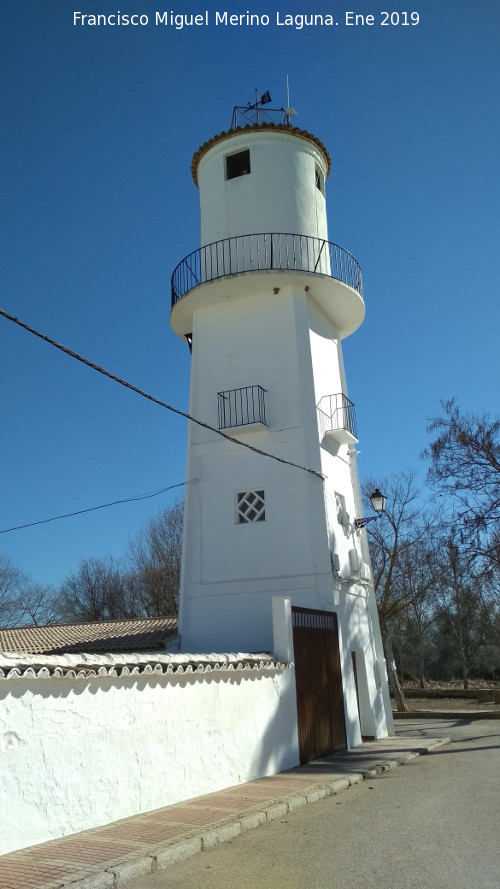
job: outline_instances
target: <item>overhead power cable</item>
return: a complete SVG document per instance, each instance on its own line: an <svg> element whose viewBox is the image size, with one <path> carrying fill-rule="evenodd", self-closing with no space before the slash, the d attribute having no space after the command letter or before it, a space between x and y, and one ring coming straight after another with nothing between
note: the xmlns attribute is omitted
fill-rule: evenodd
<svg viewBox="0 0 500 889"><path fill-rule="evenodd" d="M96 506L83 509L69 513L56 516L16 526L6 529L0 530L0 534L8 533L14 531L52 522L58 520L76 516L114 506L126 503L150 499L173 489L184 486L186 482L182 482L170 486L157 491L118 500Z"/></svg>
<svg viewBox="0 0 500 889"><path fill-rule="evenodd" d="M269 458L281 463L306 472L324 481L324 476L318 471L304 466L262 450L237 439L175 407L171 406L93 362L71 349L45 335L14 316L0 309L0 315L9 320L68 355L72 357L101 374L166 409L179 415L196 424L217 434L223 438L235 444L248 449L259 455Z"/></svg>

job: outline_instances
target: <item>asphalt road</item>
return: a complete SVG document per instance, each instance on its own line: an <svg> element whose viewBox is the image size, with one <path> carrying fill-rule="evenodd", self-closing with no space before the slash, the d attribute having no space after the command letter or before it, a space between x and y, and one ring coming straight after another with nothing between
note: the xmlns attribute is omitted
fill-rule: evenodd
<svg viewBox="0 0 500 889"><path fill-rule="evenodd" d="M279 821L269 823L158 873L129 883L127 889L308 889L446 889L500 889L500 721L455 722L448 720L399 722L398 734L452 737L449 745L339 794L295 811Z"/></svg>

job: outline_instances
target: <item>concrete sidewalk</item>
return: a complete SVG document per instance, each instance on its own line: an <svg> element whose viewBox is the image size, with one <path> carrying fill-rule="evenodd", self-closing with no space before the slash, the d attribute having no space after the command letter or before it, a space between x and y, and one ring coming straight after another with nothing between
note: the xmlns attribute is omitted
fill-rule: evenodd
<svg viewBox="0 0 500 889"><path fill-rule="evenodd" d="M288 812L344 790L351 786L448 743L450 738L397 737L368 742L356 749L329 756L285 772L104 826L32 847L0 857L0 889L92 889L114 889L129 880L149 874L234 837L265 822L284 817Z"/></svg>

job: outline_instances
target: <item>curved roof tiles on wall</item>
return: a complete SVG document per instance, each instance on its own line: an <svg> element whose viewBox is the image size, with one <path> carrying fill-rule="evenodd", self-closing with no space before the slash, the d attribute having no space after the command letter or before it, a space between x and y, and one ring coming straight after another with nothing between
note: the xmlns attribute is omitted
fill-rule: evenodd
<svg viewBox="0 0 500 889"><path fill-rule="evenodd" d="M304 139L314 144L320 151L323 155L327 166L326 178L330 173L332 164L330 154L324 145L317 137L305 130L285 124L263 123L258 124L251 124L219 133L207 141L194 153L191 166L192 176L196 185L198 185L197 173L199 164L202 158L206 152L219 142L248 132L263 131L274 131L284 133Z"/></svg>
<svg viewBox="0 0 500 889"><path fill-rule="evenodd" d="M157 676L204 675L212 673L231 672L244 673L281 672L291 665L267 653L165 654L152 655L130 654L110 654L97 655L93 654L37 655L8 655L0 653L0 680L64 679L85 680L102 677Z"/></svg>

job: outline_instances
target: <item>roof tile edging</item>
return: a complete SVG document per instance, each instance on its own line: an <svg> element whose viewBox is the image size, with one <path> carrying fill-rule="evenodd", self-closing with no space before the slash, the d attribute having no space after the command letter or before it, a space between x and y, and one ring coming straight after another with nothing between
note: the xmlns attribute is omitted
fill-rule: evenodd
<svg viewBox="0 0 500 889"><path fill-rule="evenodd" d="M170 677L185 675L203 675L228 672L249 673L282 672L292 665L288 662L284 661L267 654L252 654L248 653L196 655L159 655L152 657L141 655L104 655L98 656L86 655L82 657L75 655L55 656L24 656L18 657L0 653L0 681L43 679L55 680L60 679L85 680L104 677L123 678L131 676Z"/></svg>
<svg viewBox="0 0 500 889"><path fill-rule="evenodd" d="M217 134L205 142L200 147L194 154L192 159L191 168L192 177L196 186L198 186L198 178L197 173L199 164L202 158L214 145L223 140L229 138L250 132L267 131L276 131L286 133L292 136L300 137L307 140L312 143L320 150L324 157L326 162L327 170L325 178L329 176L332 164L331 157L325 145L313 134L303 129L286 124L263 123L261 124L249 124L224 131Z"/></svg>

